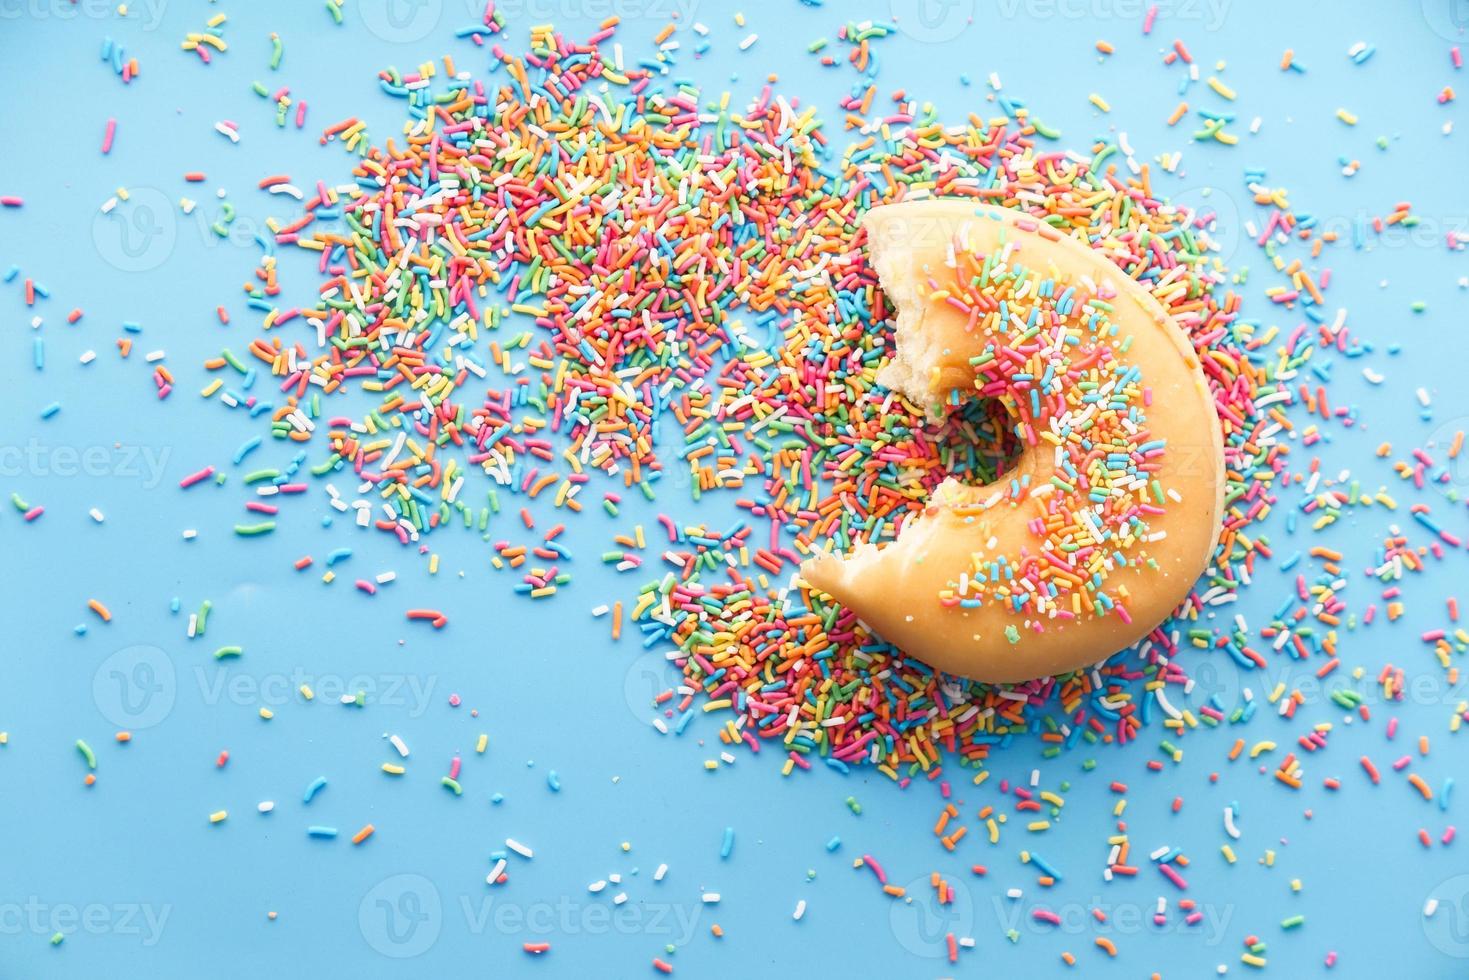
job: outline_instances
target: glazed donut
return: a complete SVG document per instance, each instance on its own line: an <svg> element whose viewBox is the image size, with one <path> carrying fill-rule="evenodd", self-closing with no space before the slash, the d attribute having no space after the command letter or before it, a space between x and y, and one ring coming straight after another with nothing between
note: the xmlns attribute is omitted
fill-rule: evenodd
<svg viewBox="0 0 1469 980"><path fill-rule="evenodd" d="M924 200L874 208L863 219L869 253L885 295L896 312L894 353L877 380L938 418L967 398L991 399L1001 407L1020 456L995 482L979 487L948 478L888 544L864 543L847 556L819 553L802 564L802 579L852 610L883 639L935 668L983 682L1014 683L1065 673L1099 662L1142 638L1177 608L1206 567L1217 541L1225 478L1220 424L1195 349L1151 293L1097 251L1024 213L955 200Z"/></svg>

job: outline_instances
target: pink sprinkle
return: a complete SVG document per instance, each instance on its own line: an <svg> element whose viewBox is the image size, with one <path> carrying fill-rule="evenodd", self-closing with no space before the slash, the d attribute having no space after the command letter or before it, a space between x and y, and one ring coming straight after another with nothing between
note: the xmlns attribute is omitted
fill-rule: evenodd
<svg viewBox="0 0 1469 980"><path fill-rule="evenodd" d="M875 874L880 884L887 885L887 877L885 872L875 858L868 854L864 854L861 859Z"/></svg>
<svg viewBox="0 0 1469 980"><path fill-rule="evenodd" d="M1145 36L1150 35L1158 12L1158 5L1151 5L1145 15L1142 32Z"/></svg>
<svg viewBox="0 0 1469 980"><path fill-rule="evenodd" d="M115 118L109 118L106 125L104 137L101 146L101 151L104 155L109 154L113 145L117 124Z"/></svg>
<svg viewBox="0 0 1469 980"><path fill-rule="evenodd" d="M212 466L208 466L203 469L180 480L180 487L186 489L196 484L213 476L214 470Z"/></svg>
<svg viewBox="0 0 1469 980"><path fill-rule="evenodd" d="M44 506L38 505L25 512L23 516L27 522L32 522L40 517L44 512Z"/></svg>
<svg viewBox="0 0 1469 980"><path fill-rule="evenodd" d="M17 208L23 206L23 199L18 196L4 196L0 198L0 206L12 208Z"/></svg>
<svg viewBox="0 0 1469 980"><path fill-rule="evenodd" d="M1160 872L1172 882L1175 886L1181 890L1187 890L1188 886L1186 880L1170 865L1165 863L1158 865Z"/></svg>

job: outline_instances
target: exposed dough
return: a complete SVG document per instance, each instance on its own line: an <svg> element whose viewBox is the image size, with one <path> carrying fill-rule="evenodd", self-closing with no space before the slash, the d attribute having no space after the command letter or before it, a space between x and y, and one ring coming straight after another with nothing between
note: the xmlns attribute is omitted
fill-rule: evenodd
<svg viewBox="0 0 1469 980"><path fill-rule="evenodd" d="M870 254L886 296L897 312L896 353L878 380L936 414L959 398L998 397L1021 432L1022 453L1014 468L988 487L945 480L921 514L910 519L892 543L860 545L848 557L822 553L801 565L805 580L856 612L876 633L908 654L943 670L985 682L1012 683L1063 673L1099 662L1142 638L1181 603L1204 570L1217 541L1225 478L1220 423L1194 348L1153 296L1100 253L1024 214L962 200L925 200L874 208L864 218ZM1074 366L1091 384L1058 390L1056 379L1025 379L1015 360L1029 346L1041 348L1026 365ZM981 283L986 265L1000 281L1012 273L1004 323L975 313L993 300L994 283ZM1114 423L1113 438L1097 467L1098 412ZM1021 330L1033 316L1056 332L1054 345ZM1057 287L1037 312L1035 295L1046 280ZM1064 412L1046 410L1046 390L1052 399L1074 399ZM1022 577L1057 595L1024 594ZM1069 493L1051 481L1057 475L1076 489ZM1111 415L1081 397L1103 400ZM1053 442L1040 434L1050 424Z"/></svg>

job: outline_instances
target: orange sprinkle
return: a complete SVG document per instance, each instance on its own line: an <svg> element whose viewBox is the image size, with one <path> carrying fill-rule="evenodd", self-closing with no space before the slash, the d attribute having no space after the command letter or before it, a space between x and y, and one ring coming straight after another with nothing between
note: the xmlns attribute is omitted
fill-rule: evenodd
<svg viewBox="0 0 1469 980"><path fill-rule="evenodd" d="M105 605L95 599L89 599L87 604L89 609L102 619L105 622L110 622L112 617L110 612Z"/></svg>
<svg viewBox="0 0 1469 980"><path fill-rule="evenodd" d="M369 823L362 828L351 838L351 842L355 845L359 845L373 835L375 828L373 824Z"/></svg>

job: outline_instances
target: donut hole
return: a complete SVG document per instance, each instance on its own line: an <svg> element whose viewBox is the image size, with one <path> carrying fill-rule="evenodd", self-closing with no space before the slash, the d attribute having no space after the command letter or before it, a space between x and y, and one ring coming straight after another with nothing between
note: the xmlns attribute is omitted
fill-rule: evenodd
<svg viewBox="0 0 1469 980"><path fill-rule="evenodd" d="M1022 454L1023 446L1014 433L1012 421L999 400L984 398L967 398L950 410L942 421L933 424L932 436L939 451L940 466L934 474L936 484L947 477L969 486L984 486L1004 477L1014 469Z"/></svg>

